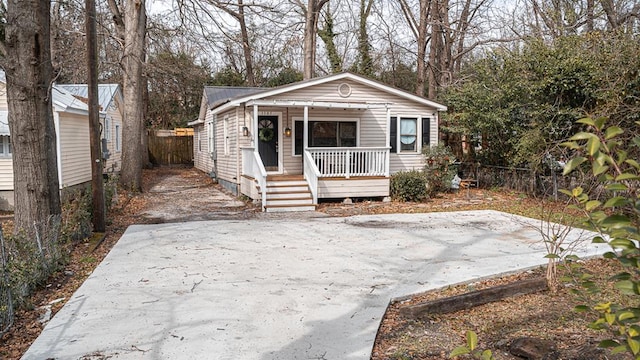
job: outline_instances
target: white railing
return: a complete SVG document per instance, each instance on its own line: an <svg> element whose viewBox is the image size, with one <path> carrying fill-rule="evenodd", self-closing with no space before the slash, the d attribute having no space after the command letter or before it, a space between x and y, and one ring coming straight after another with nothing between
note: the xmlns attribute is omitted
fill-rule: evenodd
<svg viewBox="0 0 640 360"><path fill-rule="evenodd" d="M242 148L243 174L254 178L258 183L259 188L260 186L262 209L264 210L266 203L267 173L262 161L258 153L252 148Z"/></svg>
<svg viewBox="0 0 640 360"><path fill-rule="evenodd" d="M318 204L318 179L320 174L315 164L311 155L308 151L304 151L304 167L303 174L304 172L304 177L307 182L313 198L313 204Z"/></svg>
<svg viewBox="0 0 640 360"><path fill-rule="evenodd" d="M385 147L343 147L341 148L331 147L325 148L311 148L307 149L313 162L316 166L320 174L320 177L343 177L348 178L353 177L376 176L388 176L389 172L388 163L388 158L389 148Z"/></svg>

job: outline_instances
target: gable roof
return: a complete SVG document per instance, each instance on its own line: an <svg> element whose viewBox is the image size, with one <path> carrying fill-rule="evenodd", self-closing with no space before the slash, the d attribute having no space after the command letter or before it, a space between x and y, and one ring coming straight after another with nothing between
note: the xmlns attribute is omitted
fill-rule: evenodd
<svg viewBox="0 0 640 360"><path fill-rule="evenodd" d="M266 88L252 87L238 87L216 86L206 86L204 90L207 98L207 102L208 106L212 109L230 101L235 98L236 98L256 93L267 90Z"/></svg>
<svg viewBox="0 0 640 360"><path fill-rule="evenodd" d="M98 102L102 112L106 112L106 111L115 99L116 94L118 94L120 89L118 84L98 84ZM73 94L80 97L84 98L88 98L88 84L59 84L55 86L60 87Z"/></svg>
<svg viewBox="0 0 640 360"><path fill-rule="evenodd" d="M209 107L215 113L219 113L236 106L249 101L256 100L318 85L338 80L350 80L382 91L391 94L434 108L438 111L446 111L447 107L428 99L368 78L348 72L336 74L330 75L323 77L315 78L281 86L274 88L235 88L238 89L253 89L244 93L239 90L236 97L227 99L227 101L214 103L209 102Z"/></svg>

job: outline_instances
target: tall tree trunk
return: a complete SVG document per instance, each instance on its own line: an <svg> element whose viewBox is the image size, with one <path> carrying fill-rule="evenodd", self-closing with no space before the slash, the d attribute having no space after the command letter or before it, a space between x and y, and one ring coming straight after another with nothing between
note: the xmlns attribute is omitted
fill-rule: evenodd
<svg viewBox="0 0 640 360"><path fill-rule="evenodd" d="M242 41L243 52L245 60L246 69L247 75L246 73L247 86L255 86L256 84L254 72L253 67L253 60L250 43L249 41L249 37L246 25L244 7L242 0L238 0L238 20L240 25Z"/></svg>
<svg viewBox="0 0 640 360"><path fill-rule="evenodd" d="M358 33L358 59L359 57L358 72L361 74L369 76L373 76L373 61L370 52L371 48L367 28L367 20L370 14L374 0L360 0L360 13Z"/></svg>
<svg viewBox="0 0 640 360"><path fill-rule="evenodd" d="M86 40L87 51L86 55L88 75L89 124L90 134L90 146L92 179L91 183L92 191L92 218L93 230L97 232L105 232L105 208L102 155L100 133L98 81L98 58L97 41L96 18L96 7L95 0L85 0L85 23L87 42Z"/></svg>
<svg viewBox="0 0 640 360"><path fill-rule="evenodd" d="M325 12L324 21L324 27L318 30L318 35L324 43L329 61L331 66L332 73L338 73L342 71L342 59L338 52L337 48L335 44L335 36L333 24L333 17L329 8L327 8Z"/></svg>
<svg viewBox="0 0 640 360"><path fill-rule="evenodd" d="M308 0L307 8L304 9L305 19L305 28L303 50L304 54L303 59L304 64L303 77L305 80L313 78L315 74L316 39L319 14L322 8L329 0Z"/></svg>
<svg viewBox="0 0 640 360"><path fill-rule="evenodd" d="M120 183L124 188L133 191L141 191L142 171L142 152L147 150L142 148L143 112L143 103L142 99L144 84L142 73L145 52L146 18L145 0L128 0L125 6L124 23L124 49L122 61L123 73L124 118L123 125L123 141L122 164Z"/></svg>
<svg viewBox="0 0 640 360"><path fill-rule="evenodd" d="M425 96L425 88L426 62L425 58L426 54L427 37L429 14L430 4L430 0L420 0L419 19L417 42L418 49L417 50L417 65L416 92L417 95L421 96Z"/></svg>
<svg viewBox="0 0 640 360"><path fill-rule="evenodd" d="M43 225L53 215L57 215L61 213L56 146L56 139L52 108L51 95L52 74L50 44L50 0L9 0L7 4L6 23L6 40L2 47L5 56L3 66L6 72L7 96L14 176L15 217L15 229L32 231L34 224Z"/></svg>
<svg viewBox="0 0 640 360"><path fill-rule="evenodd" d="M435 99L437 93L439 65L438 62L440 56L439 53L441 49L442 37L442 25L439 18L440 10L440 0L431 0L431 27L432 31L430 44L428 78L428 98Z"/></svg>

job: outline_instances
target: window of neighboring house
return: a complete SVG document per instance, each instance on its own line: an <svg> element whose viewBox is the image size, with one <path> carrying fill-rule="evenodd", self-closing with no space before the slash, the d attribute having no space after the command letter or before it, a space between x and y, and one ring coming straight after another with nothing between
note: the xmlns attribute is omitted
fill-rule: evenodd
<svg viewBox="0 0 640 360"><path fill-rule="evenodd" d="M213 153L215 149L215 130L214 126L215 126L213 121L209 121L206 125L207 125L207 134L208 140L207 145L208 151L209 153Z"/></svg>
<svg viewBox="0 0 640 360"><path fill-rule="evenodd" d="M224 151L224 155L228 155L230 151L230 147L229 126L229 118L228 116L224 118L223 125L223 131Z"/></svg>
<svg viewBox="0 0 640 360"><path fill-rule="evenodd" d="M121 151L121 133L120 126L121 125L117 124L115 126L115 150L117 151Z"/></svg>
<svg viewBox="0 0 640 360"><path fill-rule="evenodd" d="M5 135L1 136L0 137L0 157L10 157L12 152L11 150L10 137L11 136Z"/></svg>
<svg viewBox="0 0 640 360"><path fill-rule="evenodd" d="M104 123L104 125L102 137L108 141L111 140L111 120L110 116L105 116Z"/></svg>
<svg viewBox="0 0 640 360"><path fill-rule="evenodd" d="M202 142L201 131L198 131L197 135L198 151L198 152L202 152Z"/></svg>
<svg viewBox="0 0 640 360"><path fill-rule="evenodd" d="M309 131L308 143L309 147L357 147L357 121L308 121ZM303 146L303 136L304 126L303 121L295 121L294 127L295 132L294 137L294 155L301 155Z"/></svg>

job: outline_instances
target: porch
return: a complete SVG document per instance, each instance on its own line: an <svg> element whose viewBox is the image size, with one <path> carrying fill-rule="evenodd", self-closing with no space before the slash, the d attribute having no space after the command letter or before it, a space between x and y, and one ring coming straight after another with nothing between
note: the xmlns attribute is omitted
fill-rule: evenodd
<svg viewBox="0 0 640 360"><path fill-rule="evenodd" d="M281 175L268 173L258 151L253 148L242 148L242 166L241 193L255 200L260 200L263 210L270 212L277 211L299 211L314 210L320 198L333 198L382 197L389 196L389 148L381 147L332 147L330 148L308 148L303 151L303 174L291 174Z"/></svg>

